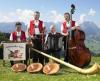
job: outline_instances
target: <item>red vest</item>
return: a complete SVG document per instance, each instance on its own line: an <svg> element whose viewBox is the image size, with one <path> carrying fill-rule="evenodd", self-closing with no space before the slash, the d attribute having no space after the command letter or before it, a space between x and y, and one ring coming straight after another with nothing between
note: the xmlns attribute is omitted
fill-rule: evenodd
<svg viewBox="0 0 100 81"><path fill-rule="evenodd" d="M21 32L20 40L22 41L26 41L26 38L25 33L26 32L22 31ZM12 33L13 41L17 41L17 35L16 31Z"/></svg>
<svg viewBox="0 0 100 81"><path fill-rule="evenodd" d="M66 22L63 22L63 33L67 33L68 30ZM71 27L74 27L75 25L75 21L72 21Z"/></svg>
<svg viewBox="0 0 100 81"><path fill-rule="evenodd" d="M35 28L34 30L35 23L34 25L34 20L30 21L30 26L29 31L30 35L34 35L35 33ZM43 31L43 21L40 21L39 19L39 25L38 25L40 33Z"/></svg>

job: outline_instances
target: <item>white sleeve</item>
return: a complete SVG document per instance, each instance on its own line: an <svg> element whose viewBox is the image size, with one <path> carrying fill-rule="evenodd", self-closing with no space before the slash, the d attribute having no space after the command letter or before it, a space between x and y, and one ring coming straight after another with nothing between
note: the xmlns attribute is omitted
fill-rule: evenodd
<svg viewBox="0 0 100 81"><path fill-rule="evenodd" d="M45 26L44 21L43 23L43 29Z"/></svg>
<svg viewBox="0 0 100 81"><path fill-rule="evenodd" d="M45 38L45 40L44 44L46 44L48 36L48 33Z"/></svg>
<svg viewBox="0 0 100 81"><path fill-rule="evenodd" d="M79 23L77 22L75 22L75 26L79 26Z"/></svg>
<svg viewBox="0 0 100 81"><path fill-rule="evenodd" d="M31 37L32 38L34 36L30 35L29 31L30 27L30 21L27 26L27 34L29 38Z"/></svg>
<svg viewBox="0 0 100 81"><path fill-rule="evenodd" d="M31 28L30 27L30 21L27 26L27 29Z"/></svg>
<svg viewBox="0 0 100 81"><path fill-rule="evenodd" d="M13 37L11 32L10 37L10 41L13 41Z"/></svg>
<svg viewBox="0 0 100 81"><path fill-rule="evenodd" d="M63 25L61 25L61 34L63 34Z"/></svg>
<svg viewBox="0 0 100 81"><path fill-rule="evenodd" d="M29 37L29 31L27 30L29 30L27 26L27 29L25 33L27 40Z"/></svg>

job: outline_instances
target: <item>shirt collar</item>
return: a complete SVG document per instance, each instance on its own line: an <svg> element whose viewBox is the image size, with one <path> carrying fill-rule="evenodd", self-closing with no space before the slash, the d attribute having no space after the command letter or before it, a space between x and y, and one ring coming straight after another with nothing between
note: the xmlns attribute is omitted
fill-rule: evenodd
<svg viewBox="0 0 100 81"><path fill-rule="evenodd" d="M51 34L56 34L56 32L55 32Z"/></svg>

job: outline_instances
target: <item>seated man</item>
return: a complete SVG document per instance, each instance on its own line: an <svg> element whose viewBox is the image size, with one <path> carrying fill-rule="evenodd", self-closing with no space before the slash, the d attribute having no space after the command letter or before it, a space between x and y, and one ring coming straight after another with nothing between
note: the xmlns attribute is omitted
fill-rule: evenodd
<svg viewBox="0 0 100 81"><path fill-rule="evenodd" d="M17 42L25 42L26 40L25 32L24 31L23 32L21 28L22 24L20 22L16 22L15 27L16 25L16 31L12 32L10 36L10 41Z"/></svg>
<svg viewBox="0 0 100 81"><path fill-rule="evenodd" d="M16 31L12 32L10 36L10 41L15 42L26 42L26 37L25 33L21 28L22 24L20 22L16 22L15 27L16 25ZM26 60L27 61L24 61L26 65L27 63L28 56L27 55L28 55L27 52L29 51L26 51ZM10 61L11 63L12 66L14 63L14 61Z"/></svg>
<svg viewBox="0 0 100 81"><path fill-rule="evenodd" d="M56 28L54 24L52 25L51 25L50 29L50 33L48 33L47 37L46 35L45 43L47 46L47 53L48 53L53 56L60 59L60 53L62 46L62 35L60 33L56 32ZM50 60L46 59L47 62Z"/></svg>

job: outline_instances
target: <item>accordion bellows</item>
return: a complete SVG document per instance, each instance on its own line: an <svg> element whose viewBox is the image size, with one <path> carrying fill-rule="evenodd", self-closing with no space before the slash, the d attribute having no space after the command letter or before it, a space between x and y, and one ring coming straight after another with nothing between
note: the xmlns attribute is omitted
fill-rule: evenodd
<svg viewBox="0 0 100 81"><path fill-rule="evenodd" d="M59 64L55 63L50 63L46 64L43 68L43 73L48 74L54 74L58 72L60 68Z"/></svg>
<svg viewBox="0 0 100 81"><path fill-rule="evenodd" d="M22 72L26 70L27 66L25 64L21 63L16 63L18 64L15 64L11 67L12 71L17 72Z"/></svg>
<svg viewBox="0 0 100 81"><path fill-rule="evenodd" d="M27 72L31 73L35 73L38 72L42 70L43 66L41 63L34 63L30 64L27 68Z"/></svg>

